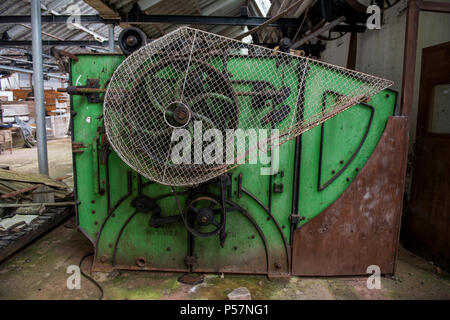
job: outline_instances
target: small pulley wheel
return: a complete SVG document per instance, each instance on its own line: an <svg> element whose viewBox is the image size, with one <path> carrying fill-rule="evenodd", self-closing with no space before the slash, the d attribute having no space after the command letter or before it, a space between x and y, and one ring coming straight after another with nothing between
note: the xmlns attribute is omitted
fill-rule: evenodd
<svg viewBox="0 0 450 320"><path fill-rule="evenodd" d="M142 47L147 43L147 38L145 34L139 29L134 27L130 27L122 30L118 37L119 46L123 53L127 56L131 54Z"/></svg>
<svg viewBox="0 0 450 320"><path fill-rule="evenodd" d="M218 201L213 198L209 197L198 197L190 202L186 209L184 213L184 221L185 225L189 232L195 236L204 238L212 236L220 232L224 228L225 224L225 213L222 207ZM210 225L214 226L214 230L205 232L200 231L202 227L210 226ZM200 202L210 202L206 207L196 208L196 204ZM218 214L220 218L220 222L215 219Z"/></svg>

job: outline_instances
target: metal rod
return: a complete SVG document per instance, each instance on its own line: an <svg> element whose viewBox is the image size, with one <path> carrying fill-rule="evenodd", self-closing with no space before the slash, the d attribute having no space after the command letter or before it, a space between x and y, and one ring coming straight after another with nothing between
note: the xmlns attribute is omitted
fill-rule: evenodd
<svg viewBox="0 0 450 320"><path fill-rule="evenodd" d="M24 48L16 47L10 47L9 50L23 53L27 55L28 55L32 56L32 51L29 50ZM54 59L54 57L43 53L42 56L45 59ZM29 41L29 45L31 46L31 41ZM0 43L5 42L0 40ZM8 56L13 56L9 54L8 54ZM11 43L15 43L13 42L8 42Z"/></svg>
<svg viewBox="0 0 450 320"><path fill-rule="evenodd" d="M199 25L218 25L253 26L258 26L266 22L271 17L239 17L217 16L196 16L174 15L150 15L141 14L137 15L129 15L125 18L119 19L104 19L97 15L80 15L80 23L84 24L91 23L101 23L108 24L113 23L146 24L162 24ZM0 24L30 23L31 20L29 16L18 15L16 16L0 16ZM42 23L62 24L66 24L68 19L72 16L68 15L60 15L56 16L44 15L41 17ZM269 24L270 27L281 27L282 25L286 27L298 27L299 22L298 19L288 18L282 18Z"/></svg>
<svg viewBox="0 0 450 320"><path fill-rule="evenodd" d="M29 69L25 69L16 67L1 65L0 64L0 69L10 71L22 73L33 74L33 70ZM49 77L52 78L56 78L66 80L69 78L66 76L59 75L48 73L43 73L45 74Z"/></svg>
<svg viewBox="0 0 450 320"><path fill-rule="evenodd" d="M285 14L295 7L296 7L301 4L304 0L298 0L293 4L279 13L275 16L269 19L263 23L256 27L242 34L235 38L235 39L240 40L244 38L249 35L250 35L259 30L264 28L265 27L278 20Z"/></svg>
<svg viewBox="0 0 450 320"><path fill-rule="evenodd" d="M5 204L0 204L0 208L12 208L23 207L42 206L68 206L75 205L78 203L76 202L56 202L52 203L25 203Z"/></svg>
<svg viewBox="0 0 450 320"><path fill-rule="evenodd" d="M4 59L16 62L20 62L28 64L33 64L33 62L31 61L19 59L9 57L1 55L0 54L0 59ZM54 64L49 64L43 63L43 66L51 68L59 68L58 65Z"/></svg>
<svg viewBox="0 0 450 320"><path fill-rule="evenodd" d="M108 24L109 34L109 42L108 40L109 45L109 49L110 53L114 53L115 51L114 34L114 26L115 25L111 24L109 26Z"/></svg>
<svg viewBox="0 0 450 320"><path fill-rule="evenodd" d="M421 0L417 2L417 4L420 10L424 11L433 12L450 13L450 3L441 2L433 1L423 1Z"/></svg>
<svg viewBox="0 0 450 320"><path fill-rule="evenodd" d="M404 48L403 71L402 83L401 100L401 116L409 116L412 110L415 75L416 56L417 46L419 15L419 9L415 0L409 0L407 8L405 42Z"/></svg>
<svg viewBox="0 0 450 320"><path fill-rule="evenodd" d="M110 42L101 42L90 40L61 40L63 41L57 40L43 40L42 43L43 46L108 46ZM0 47L21 46L31 46L33 41L26 40L0 40ZM114 41L116 45L119 41ZM48 55L43 55L46 57ZM49 57L52 58L54 57Z"/></svg>
<svg viewBox="0 0 450 320"><path fill-rule="evenodd" d="M42 174L48 175L48 160L46 135L45 112L44 97L43 74L41 26L41 10L40 8L41 0L35 0L31 2L31 14L32 36L33 69L34 83L33 89L34 93L36 120L37 148L39 173Z"/></svg>
<svg viewBox="0 0 450 320"><path fill-rule="evenodd" d="M315 38L319 35L326 31L327 31L333 28L339 24L345 21L345 18L346 17L342 16L337 19L322 27L311 33L307 35L303 38L296 42L292 44L290 48L294 49Z"/></svg>

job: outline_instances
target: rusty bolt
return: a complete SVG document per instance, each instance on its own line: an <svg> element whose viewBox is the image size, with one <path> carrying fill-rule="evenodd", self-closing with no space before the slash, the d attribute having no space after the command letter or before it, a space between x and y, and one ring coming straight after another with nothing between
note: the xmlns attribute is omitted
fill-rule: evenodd
<svg viewBox="0 0 450 320"><path fill-rule="evenodd" d="M90 211L93 213L91 214L95 214L95 210Z"/></svg>
<svg viewBox="0 0 450 320"><path fill-rule="evenodd" d="M169 251L172 249L169 247L168 246L166 250Z"/></svg>
<svg viewBox="0 0 450 320"><path fill-rule="evenodd" d="M346 178L346 181L349 182L350 180L350 178Z"/></svg>
<svg viewBox="0 0 450 320"><path fill-rule="evenodd" d="M342 160L340 160L340 164L343 164L345 162Z"/></svg>
<svg viewBox="0 0 450 320"><path fill-rule="evenodd" d="M335 170L332 170L331 173L334 174L335 174Z"/></svg>
<svg viewBox="0 0 450 320"><path fill-rule="evenodd" d="M205 223L207 222L207 218L206 217L202 217L201 220L204 224Z"/></svg>
<svg viewBox="0 0 450 320"><path fill-rule="evenodd" d="M110 247L108 248L112 248L112 244L110 242L108 246Z"/></svg>
<svg viewBox="0 0 450 320"><path fill-rule="evenodd" d="M131 35L127 37L126 40L127 44L129 45L133 45L137 42L137 38L135 36Z"/></svg>
<svg viewBox="0 0 450 320"><path fill-rule="evenodd" d="M101 256L100 260L103 264L104 263L107 261L107 257L108 256L105 255Z"/></svg>
<svg viewBox="0 0 450 320"><path fill-rule="evenodd" d="M235 246L233 248L234 250L238 250L236 249L239 247Z"/></svg>
<svg viewBox="0 0 450 320"><path fill-rule="evenodd" d="M186 112L182 111L181 110L178 114L178 118L184 120L186 116Z"/></svg>
<svg viewBox="0 0 450 320"><path fill-rule="evenodd" d="M358 172L359 170L359 168L356 168L355 171Z"/></svg>
<svg viewBox="0 0 450 320"><path fill-rule="evenodd" d="M144 267L146 263L146 259L143 257L139 257L136 261L137 266L142 267Z"/></svg>
<svg viewBox="0 0 450 320"><path fill-rule="evenodd" d="M95 200L91 200L91 203L95 203Z"/></svg>
<svg viewBox="0 0 450 320"><path fill-rule="evenodd" d="M275 262L274 266L275 266L276 269L280 269L281 268L281 264L279 262Z"/></svg>

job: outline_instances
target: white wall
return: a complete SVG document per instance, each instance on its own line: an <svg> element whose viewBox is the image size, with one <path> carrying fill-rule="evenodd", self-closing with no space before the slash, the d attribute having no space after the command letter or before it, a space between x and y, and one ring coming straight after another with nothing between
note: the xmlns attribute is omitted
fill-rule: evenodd
<svg viewBox="0 0 450 320"><path fill-rule="evenodd" d="M385 11L381 28L380 30L368 30L358 35L358 41L356 70L393 80L395 85L391 88L400 92L402 79L404 40L405 36L406 16L406 0L401 0L398 4ZM421 12L419 18L419 24L417 56L415 81L414 102L411 117L411 123L410 146L414 143L416 127L418 95L419 89L421 57L421 50L423 48L450 41L450 14L425 12ZM322 60L345 67L347 58L350 34L342 38L328 43L326 49L322 54ZM397 108L400 102L400 94L397 103Z"/></svg>

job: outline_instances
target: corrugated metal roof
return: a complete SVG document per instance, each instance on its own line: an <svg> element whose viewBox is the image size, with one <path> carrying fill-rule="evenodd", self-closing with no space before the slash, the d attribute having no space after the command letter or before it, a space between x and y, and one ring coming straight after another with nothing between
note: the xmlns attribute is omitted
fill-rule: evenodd
<svg viewBox="0 0 450 320"><path fill-rule="evenodd" d="M241 6L248 4L246 0L162 0L144 12L148 14L187 15L206 15L239 16ZM41 0L42 14L45 15L72 14L75 7L79 9L80 14L85 15L91 15L98 14L98 12L82 0ZM95 40L94 36L82 30L76 29L71 29L65 24L48 24L42 23L42 39L47 40ZM30 15L30 0L3 0L0 4L0 15ZM31 29L29 25L0 24L0 34L7 33L11 40L31 40ZM137 25L151 38L155 38L160 36L177 28L178 25L161 24L159 25ZM243 31L243 27L235 26L195 26L204 30L228 36L234 36ZM103 0L103 2L115 10L123 14L129 12L134 5L137 5L138 0ZM87 24L83 26L100 37L108 38L108 27L103 24ZM62 49L75 53L90 51L85 48L77 47L59 47ZM119 26L115 26L115 35L116 39L122 28ZM51 49L44 45L44 52Z"/></svg>
<svg viewBox="0 0 450 320"><path fill-rule="evenodd" d="M215 0L161 0L151 7L144 11L146 14L163 15L194 15L227 16L239 16L241 7L247 4L248 0L223 0L219 1ZM159 37L162 33L166 33L175 30L179 25L160 24L156 26L152 25L142 25L138 26L151 38ZM127 14L138 1L136 0L104 0L105 3L122 14ZM206 31L215 31L222 35L229 36L244 29L240 26L232 27L225 27L217 28L217 26L195 26Z"/></svg>
<svg viewBox="0 0 450 320"><path fill-rule="evenodd" d="M81 0L41 0L42 15L75 14L78 9L81 15L94 15L98 12ZM84 31L78 29L74 29L65 24L48 24L42 23L42 40L95 40L94 36ZM30 15L30 0L5 0L0 5L0 15ZM6 32L11 40L31 40L32 37L30 25L24 24L0 24L0 34ZM103 24L90 24L84 26L89 30L98 35L106 39L108 38L108 27ZM59 47L62 49L75 53L88 51L84 48L76 47ZM121 29L118 25L115 29L116 38ZM46 46L44 46L44 52L50 49Z"/></svg>

